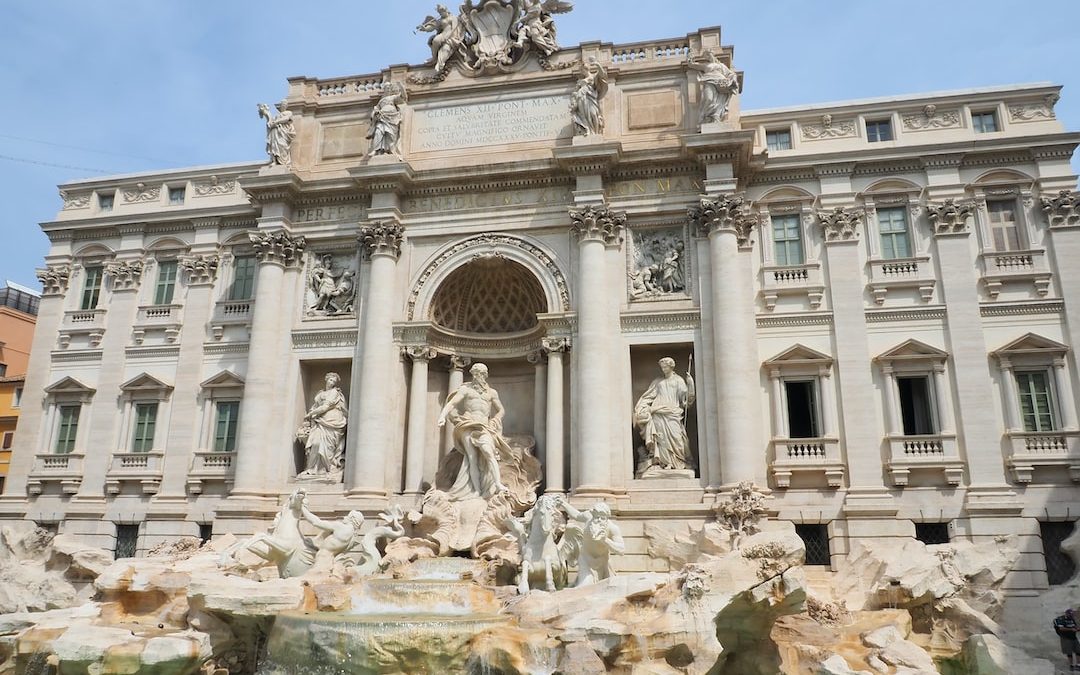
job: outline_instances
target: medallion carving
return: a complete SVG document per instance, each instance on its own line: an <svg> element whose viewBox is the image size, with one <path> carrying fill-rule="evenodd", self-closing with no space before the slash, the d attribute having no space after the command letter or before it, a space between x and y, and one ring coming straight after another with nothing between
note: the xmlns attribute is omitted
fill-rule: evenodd
<svg viewBox="0 0 1080 675"><path fill-rule="evenodd" d="M63 202L63 210L89 208L91 197L91 193L71 194L61 190L60 195Z"/></svg>
<svg viewBox="0 0 1080 675"><path fill-rule="evenodd" d="M236 181L234 177L220 177L216 175L212 175L204 181L197 181L193 182L193 190L195 196L200 197L231 194L235 191Z"/></svg>
<svg viewBox="0 0 1080 675"><path fill-rule="evenodd" d="M960 111L952 110L939 112L935 104L927 104L923 109L922 114L905 115L901 118L905 129L913 131L927 130L931 129L956 127L960 125Z"/></svg>
<svg viewBox="0 0 1080 675"><path fill-rule="evenodd" d="M1024 122L1037 121L1041 119L1056 119L1056 114L1054 108L1060 97L1057 93L1053 93L1046 96L1041 102L1019 105L1012 105L1008 108L1011 121L1018 122Z"/></svg>
<svg viewBox="0 0 1080 675"><path fill-rule="evenodd" d="M818 140L836 138L852 137L856 136L856 126L854 120L834 121L832 114L823 114L820 124L801 124L803 138L807 140Z"/></svg>
<svg viewBox="0 0 1080 675"><path fill-rule="evenodd" d="M144 183L140 182L131 188L127 188L122 191L124 203L152 202L157 200L160 196L161 190L161 186L149 186Z"/></svg>

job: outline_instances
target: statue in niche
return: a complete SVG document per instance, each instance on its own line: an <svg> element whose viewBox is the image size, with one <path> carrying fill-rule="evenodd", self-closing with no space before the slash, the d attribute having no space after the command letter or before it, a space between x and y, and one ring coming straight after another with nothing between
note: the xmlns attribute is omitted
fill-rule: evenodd
<svg viewBox="0 0 1080 675"><path fill-rule="evenodd" d="M688 472L693 475L694 466L685 425L686 411L694 404L696 396L695 385L689 366L685 378L675 373L675 360L666 356L658 361L663 375L655 379L635 404L633 418L645 445L636 473L639 478L657 477L671 471Z"/></svg>
<svg viewBox="0 0 1080 675"><path fill-rule="evenodd" d="M387 155L400 156L400 134L403 117L402 107L407 101L407 94L403 85L397 82L389 82L384 87L384 94L375 105L371 114L371 125L367 138L371 140L368 156Z"/></svg>
<svg viewBox="0 0 1080 675"><path fill-rule="evenodd" d="M266 151L271 159L270 165L291 166L291 145L296 135L292 112L287 109L287 102L283 100L275 105L279 114L273 116L268 105L262 103L258 104L259 115L266 121Z"/></svg>
<svg viewBox="0 0 1080 675"><path fill-rule="evenodd" d="M335 267L333 255L328 253L316 258L309 275L309 286L314 298L307 311L308 315L322 314L328 317L352 312L355 298L355 272L350 269Z"/></svg>
<svg viewBox="0 0 1080 675"><path fill-rule="evenodd" d="M688 67L699 72L700 95L700 124L706 124L719 122L726 118L731 97L738 89L737 75L723 63L710 51L706 50L698 59L690 58L687 62Z"/></svg>
<svg viewBox="0 0 1080 675"><path fill-rule="evenodd" d="M438 427L444 427L448 419L453 425L454 449L464 457L456 479L447 492L452 500L462 500L475 495L487 500L508 489L500 480L499 455L511 456L512 452L502 433L502 419L506 413L496 390L487 384L488 368L483 363L477 363L469 370L473 379L452 393L438 418Z"/></svg>
<svg viewBox="0 0 1080 675"><path fill-rule="evenodd" d="M577 578L574 587L579 587L609 578L614 575L610 562L611 553L622 553L625 549L625 543L620 530L611 518L610 506L603 502L597 502L587 511L579 511L564 501L562 506L568 517L577 523L569 524L564 538L579 538L577 553ZM574 533L576 524L580 524L580 535Z"/></svg>
<svg viewBox="0 0 1080 675"><path fill-rule="evenodd" d="M634 269L629 275L631 281L630 288L630 299L640 299L671 294L682 294L686 292L686 276L684 263L685 243L681 237L671 232L643 233L634 237Z"/></svg>
<svg viewBox="0 0 1080 675"><path fill-rule="evenodd" d="M305 469L296 477L300 479L315 479L332 477L340 473L344 468L345 454L344 438L346 429L348 412L346 399L340 388L340 376L332 371L325 376L325 388L316 395L312 406L304 418L304 422L297 432L297 440L305 445Z"/></svg>
<svg viewBox="0 0 1080 675"><path fill-rule="evenodd" d="M582 76L577 82L577 87L570 100L570 107L575 135L579 136L602 135L605 124L600 102L607 90L607 72L593 57L585 66Z"/></svg>

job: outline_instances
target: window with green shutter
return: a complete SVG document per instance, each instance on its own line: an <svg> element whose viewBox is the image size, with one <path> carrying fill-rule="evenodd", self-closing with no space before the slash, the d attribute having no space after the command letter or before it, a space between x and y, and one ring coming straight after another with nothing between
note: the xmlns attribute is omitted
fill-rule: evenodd
<svg viewBox="0 0 1080 675"><path fill-rule="evenodd" d="M899 259L911 257L911 251L906 212L904 208L877 209L877 217L882 250L882 259Z"/></svg>
<svg viewBox="0 0 1080 675"><path fill-rule="evenodd" d="M256 260L254 256L236 257L234 264L234 273L233 280L229 295L229 300L248 300L252 298L253 294L256 269Z"/></svg>
<svg viewBox="0 0 1080 675"><path fill-rule="evenodd" d="M97 308L100 298L103 276L103 268L98 266L84 268L85 277L84 281L82 298L80 308L83 310L89 310Z"/></svg>
<svg viewBox="0 0 1080 675"><path fill-rule="evenodd" d="M1048 372L1043 371L1016 372L1022 418L1025 431L1035 432L1056 430L1053 408L1054 404Z"/></svg>
<svg viewBox="0 0 1080 675"><path fill-rule="evenodd" d="M177 276L177 261L164 261L158 263L158 270L157 283L155 288L154 305L166 305L171 304L173 300Z"/></svg>
<svg viewBox="0 0 1080 675"><path fill-rule="evenodd" d="M800 219L798 215L771 216L776 263L782 266L799 265L803 264L804 259L800 227Z"/></svg>
<svg viewBox="0 0 1080 675"><path fill-rule="evenodd" d="M59 416L55 454L67 454L73 452L75 448L81 405L61 405L58 410Z"/></svg>
<svg viewBox="0 0 1080 675"><path fill-rule="evenodd" d="M219 452L235 452L238 425L239 401L223 401L216 404L216 420L214 444L213 449Z"/></svg>
<svg viewBox="0 0 1080 675"><path fill-rule="evenodd" d="M148 452L153 449L158 408L158 403L136 403L135 408L135 423L132 448L132 452Z"/></svg>

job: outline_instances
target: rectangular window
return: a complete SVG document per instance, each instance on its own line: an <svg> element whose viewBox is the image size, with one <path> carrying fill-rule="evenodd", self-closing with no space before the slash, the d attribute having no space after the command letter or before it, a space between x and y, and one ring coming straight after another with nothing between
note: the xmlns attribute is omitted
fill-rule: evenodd
<svg viewBox="0 0 1080 675"><path fill-rule="evenodd" d="M893 140L891 120L886 119L880 120L870 120L866 121L866 132L868 142L876 142L889 141Z"/></svg>
<svg viewBox="0 0 1080 675"><path fill-rule="evenodd" d="M180 205L184 203L185 199L185 187L169 187L168 192L169 204L174 205Z"/></svg>
<svg viewBox="0 0 1080 675"><path fill-rule="evenodd" d="M248 300L252 298L253 294L256 269L256 260L254 256L246 256L236 258L234 264L234 273L233 280L229 295L229 300Z"/></svg>
<svg viewBox="0 0 1080 675"><path fill-rule="evenodd" d="M831 566L831 553L829 539L826 525L820 524L795 524L796 533L802 540L805 547L805 565L826 566Z"/></svg>
<svg viewBox="0 0 1080 675"><path fill-rule="evenodd" d="M995 251L1015 251L1021 249L1020 235L1016 214L1016 200L987 201L987 208Z"/></svg>
<svg viewBox="0 0 1080 675"><path fill-rule="evenodd" d="M135 524L116 524L116 539L114 551L114 558L116 559L136 557L137 548L139 533L139 525Z"/></svg>
<svg viewBox="0 0 1080 675"><path fill-rule="evenodd" d="M771 151L779 151L792 149L792 141L790 129L784 129L782 130L774 130L766 131L767 148Z"/></svg>
<svg viewBox="0 0 1080 675"><path fill-rule="evenodd" d="M1058 521L1054 522L1040 522L1040 530L1049 584L1052 586L1066 584L1076 572L1075 562L1061 549L1061 545L1072 533L1075 527L1075 521Z"/></svg>
<svg viewBox="0 0 1080 675"><path fill-rule="evenodd" d="M1019 394L1020 407L1025 431L1033 432L1050 431L1056 431L1053 396L1048 371L1015 372Z"/></svg>
<svg viewBox="0 0 1080 675"><path fill-rule="evenodd" d="M0 446L0 449L8 450L12 447L13 443L14 432L8 431L9 432L4 432L2 440L2 446Z"/></svg>
<svg viewBox="0 0 1080 675"><path fill-rule="evenodd" d="M56 454L67 454L73 452L75 448L81 405L63 405L58 408L59 418L57 430L57 438L54 450Z"/></svg>
<svg viewBox="0 0 1080 675"><path fill-rule="evenodd" d="M98 193L99 210L102 212L109 212L113 209L115 193Z"/></svg>
<svg viewBox="0 0 1080 675"><path fill-rule="evenodd" d="M84 310L96 309L100 299L103 277L103 267L97 266L84 268L85 277L80 308Z"/></svg>
<svg viewBox="0 0 1080 675"><path fill-rule="evenodd" d="M1 363L0 364L0 377L2 377L6 376L7 372L7 364Z"/></svg>
<svg viewBox="0 0 1080 675"><path fill-rule="evenodd" d="M797 215L771 216L773 235L773 239L777 265L785 266L792 265L800 265L804 263L804 258L801 237L800 217Z"/></svg>
<svg viewBox="0 0 1080 675"><path fill-rule="evenodd" d="M877 217L882 250L882 259L899 259L911 257L911 251L906 212L906 208L899 208L877 209Z"/></svg>
<svg viewBox="0 0 1080 675"><path fill-rule="evenodd" d="M235 452L238 424L238 417L240 405L238 401L217 402L216 409L216 418L214 444L213 449L219 452Z"/></svg>
<svg viewBox="0 0 1080 675"><path fill-rule="evenodd" d="M972 112L972 123L975 133L988 133L998 131L995 112L991 111L986 111L982 112Z"/></svg>
<svg viewBox="0 0 1080 675"><path fill-rule="evenodd" d="M135 418L132 448L132 452L148 452L153 449L158 408L158 403L139 403L135 405Z"/></svg>
<svg viewBox="0 0 1080 675"><path fill-rule="evenodd" d="M916 539L921 542L928 545L946 544L950 542L950 537L948 527L948 522L915 522L915 527Z"/></svg>
<svg viewBox="0 0 1080 675"><path fill-rule="evenodd" d="M205 544L211 540L213 535L213 523L201 523L198 525L199 529L199 537L201 544Z"/></svg>
<svg viewBox="0 0 1080 675"><path fill-rule="evenodd" d="M933 407L930 386L930 378L926 376L915 376L911 377L896 377L897 382L904 436L932 435L937 433L934 422Z"/></svg>
<svg viewBox="0 0 1080 675"><path fill-rule="evenodd" d="M815 380L791 381L784 380L784 384L787 403L788 421L788 438L816 438L820 436L818 420L818 409L816 389L816 384Z"/></svg>
<svg viewBox="0 0 1080 675"><path fill-rule="evenodd" d="M172 303L174 294L177 276L177 261L163 261L158 263L158 274L154 300L154 305L167 305Z"/></svg>
<svg viewBox="0 0 1080 675"><path fill-rule="evenodd" d="M13 408L17 408L21 407L21 400L23 396L23 387L18 387L14 389L13 396L13 400L11 405Z"/></svg>

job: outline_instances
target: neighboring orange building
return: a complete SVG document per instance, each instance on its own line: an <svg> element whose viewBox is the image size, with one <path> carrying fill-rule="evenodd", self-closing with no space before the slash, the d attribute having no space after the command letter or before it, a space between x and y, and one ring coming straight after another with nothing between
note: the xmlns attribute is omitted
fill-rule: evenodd
<svg viewBox="0 0 1080 675"><path fill-rule="evenodd" d="M0 490L7 475L15 431L18 419L24 382L40 299L38 293L30 289L8 282L6 288L0 288Z"/></svg>

